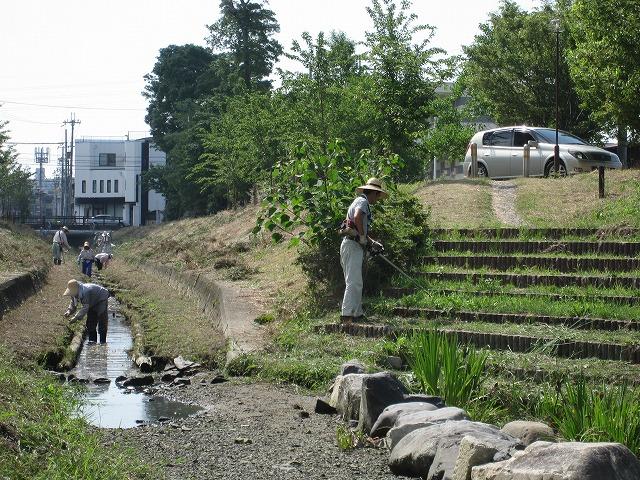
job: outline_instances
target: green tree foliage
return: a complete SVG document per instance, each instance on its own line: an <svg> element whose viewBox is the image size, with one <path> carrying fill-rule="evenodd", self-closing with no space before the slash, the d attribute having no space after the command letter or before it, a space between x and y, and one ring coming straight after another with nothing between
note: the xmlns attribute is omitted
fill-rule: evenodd
<svg viewBox="0 0 640 480"><path fill-rule="evenodd" d="M636 137L640 136L640 42L640 9L637 2L626 0L610 0L603 2L592 0L575 0L571 6L566 27L570 32L575 45L568 54L572 77L583 102L591 111L594 119L611 130L617 126L629 127Z"/></svg>
<svg viewBox="0 0 640 480"><path fill-rule="evenodd" d="M369 93L373 103L377 128L375 130L375 147L381 151L392 152L401 156L407 163L402 175L406 178L417 177L422 173L421 162L415 147L416 133L424 129L432 114L430 103L435 97L435 88L444 78L450 74L449 63L440 59L445 53L442 49L431 47L430 42L434 34L434 27L427 25L415 25L416 15L409 11L411 4L410 0L401 0L398 7L395 0L373 0L367 11L373 23L373 30L366 32L366 62L373 80L372 89ZM419 43L414 43L414 38L419 35L427 37Z"/></svg>
<svg viewBox="0 0 640 480"><path fill-rule="evenodd" d="M549 22L559 14L547 3L541 9L528 13L524 11L513 1L503 1L498 12L491 14L488 22L480 25L481 33L476 36L473 44L464 48L467 59L463 73L463 81L470 94L478 104L480 112L488 114L500 125L528 124L538 126L555 127L555 55L556 37ZM561 45L558 79L560 93L559 102L559 127L581 136L593 137L597 130L589 118L589 112L579 106L579 99L570 76L566 57L570 45L564 35Z"/></svg>
<svg viewBox="0 0 640 480"><path fill-rule="evenodd" d="M189 173L189 178L200 187L200 192L211 198L222 198L224 202L235 206L246 202L253 188L259 181L263 173L269 170L274 163L286 154L283 126L278 120L281 116L278 103L273 101L270 93L249 92L225 99L222 113L212 119L209 130L202 136L204 152Z"/></svg>
<svg viewBox="0 0 640 480"><path fill-rule="evenodd" d="M340 285L342 276L339 258L339 246L341 239L337 233L338 226L345 216L348 207L355 197L355 189L372 176L390 179L402 168L402 162L396 154L386 157L375 156L365 149L355 156L351 156L340 141L333 141L324 149L313 148L307 145L300 145L294 149L289 159L279 162L272 171L271 179L254 234L263 230L269 232L274 241L288 240L291 246L300 246L299 262L309 278L311 287L317 289L334 289ZM418 257L417 252L425 245L427 216L416 199L412 200L398 192L392 184L387 184L387 188L392 192L390 199L375 207L379 217L376 221L374 212L373 235L378 234L390 249L394 260L404 265ZM388 266L381 266L370 278L380 279L389 278ZM368 281L368 287L374 287L378 282Z"/></svg>
<svg viewBox="0 0 640 480"><path fill-rule="evenodd" d="M17 154L11 145L7 145L9 138L9 132L5 129L7 122L0 121L0 215L17 215L26 216L29 212L29 207L33 194L33 181L31 178L31 173L27 170L22 168L17 162Z"/></svg>
<svg viewBox="0 0 640 480"><path fill-rule="evenodd" d="M279 25L273 12L265 7L266 1L236 0L222 0L220 4L221 16L219 20L213 24L208 26L210 33L209 42L213 49L229 55L246 89L250 90L256 88L264 90L270 88L270 83L266 78L270 75L274 65L282 51L281 45L273 38L274 34L279 32Z"/></svg>
<svg viewBox="0 0 640 480"><path fill-rule="evenodd" d="M464 160L465 152L469 142L476 130L474 127L462 123L465 113L456 108L453 99L457 97L455 95L451 98L441 98L433 102L434 113L436 120L433 128L426 130L421 140L427 158L449 161L452 165L458 162Z"/></svg>

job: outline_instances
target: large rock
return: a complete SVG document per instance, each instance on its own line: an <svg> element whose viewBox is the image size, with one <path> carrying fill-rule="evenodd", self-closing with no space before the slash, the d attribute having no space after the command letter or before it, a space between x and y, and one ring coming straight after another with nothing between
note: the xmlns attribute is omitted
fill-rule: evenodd
<svg viewBox="0 0 640 480"><path fill-rule="evenodd" d="M362 385L366 374L348 374L346 375L337 375L329 402L330 406L334 407L344 420L358 420L360 409Z"/></svg>
<svg viewBox="0 0 640 480"><path fill-rule="evenodd" d="M408 394L406 387L396 378L387 372L374 373L363 378L361 395L360 412L358 428L368 434L379 416L386 407L393 404L402 403Z"/></svg>
<svg viewBox="0 0 640 480"><path fill-rule="evenodd" d="M345 363L341 366L340 375L355 374L365 374L365 367L360 361L353 359Z"/></svg>
<svg viewBox="0 0 640 480"><path fill-rule="evenodd" d="M408 434L396 444L390 454L389 465L393 474L414 477L421 477L431 480L451 479L459 453L460 443L465 436L472 436L484 444L490 446L496 450L492 461L505 460L521 445L517 439L501 432L494 426L478 422L463 421L449 421L417 429Z"/></svg>
<svg viewBox="0 0 640 480"><path fill-rule="evenodd" d="M552 428L544 423L528 421L513 421L506 424L501 430L503 432L520 439L523 444L527 446L537 441L556 441L556 437Z"/></svg>
<svg viewBox="0 0 640 480"><path fill-rule="evenodd" d="M520 454L508 460L493 464L473 467L471 480L640 480L640 462L626 446L616 443L592 443L570 442L557 443L543 442L535 442L528 447Z"/></svg>
<svg viewBox="0 0 640 480"><path fill-rule="evenodd" d="M465 411L456 407L447 407L432 411L421 410L415 411L407 411L397 416L393 426L387 434L387 439L386 443L388 448L393 449L396 444L405 436L415 430L435 424L450 421L468 420L468 416Z"/></svg>
<svg viewBox="0 0 640 480"><path fill-rule="evenodd" d="M497 452L495 446L472 436L466 436L461 440L458 454L453 471L452 480L471 480L471 467L482 465L491 462Z"/></svg>
<svg viewBox="0 0 640 480"><path fill-rule="evenodd" d="M370 436L373 437L381 437L386 435L389 430L393 427L399 415L411 412L430 411L436 410L439 408L432 403L422 402L402 402L404 403L394 404L385 408L376 421L371 429Z"/></svg>

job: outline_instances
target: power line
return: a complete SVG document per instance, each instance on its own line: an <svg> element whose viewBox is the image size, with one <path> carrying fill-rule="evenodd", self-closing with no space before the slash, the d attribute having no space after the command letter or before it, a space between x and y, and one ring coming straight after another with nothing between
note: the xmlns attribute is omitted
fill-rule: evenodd
<svg viewBox="0 0 640 480"><path fill-rule="evenodd" d="M94 110L117 111L146 111L146 109L121 108L109 107L90 107L68 106L59 105L39 104L23 102L19 102L4 100L0 99L0 103L5 103L19 105L34 106L50 108L78 109L85 110Z"/></svg>

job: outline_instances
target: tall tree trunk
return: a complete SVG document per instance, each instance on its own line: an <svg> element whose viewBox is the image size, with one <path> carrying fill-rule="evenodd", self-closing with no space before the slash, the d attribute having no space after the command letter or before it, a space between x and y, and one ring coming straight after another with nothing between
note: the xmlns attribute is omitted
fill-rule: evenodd
<svg viewBox="0 0 640 480"><path fill-rule="evenodd" d="M628 168L628 163L627 159L628 149L627 128L626 125L620 125L619 123L617 131L617 151L623 168Z"/></svg>

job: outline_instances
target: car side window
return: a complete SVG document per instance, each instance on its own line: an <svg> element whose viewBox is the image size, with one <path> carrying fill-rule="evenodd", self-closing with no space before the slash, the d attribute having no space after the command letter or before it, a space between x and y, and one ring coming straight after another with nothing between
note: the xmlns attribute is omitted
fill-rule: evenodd
<svg viewBox="0 0 640 480"><path fill-rule="evenodd" d="M535 142L535 139L531 133L524 131L514 131L513 147L524 147L530 140Z"/></svg>
<svg viewBox="0 0 640 480"><path fill-rule="evenodd" d="M494 131L488 140L487 145L494 146L511 147L512 143L512 130L502 130L500 131Z"/></svg>

